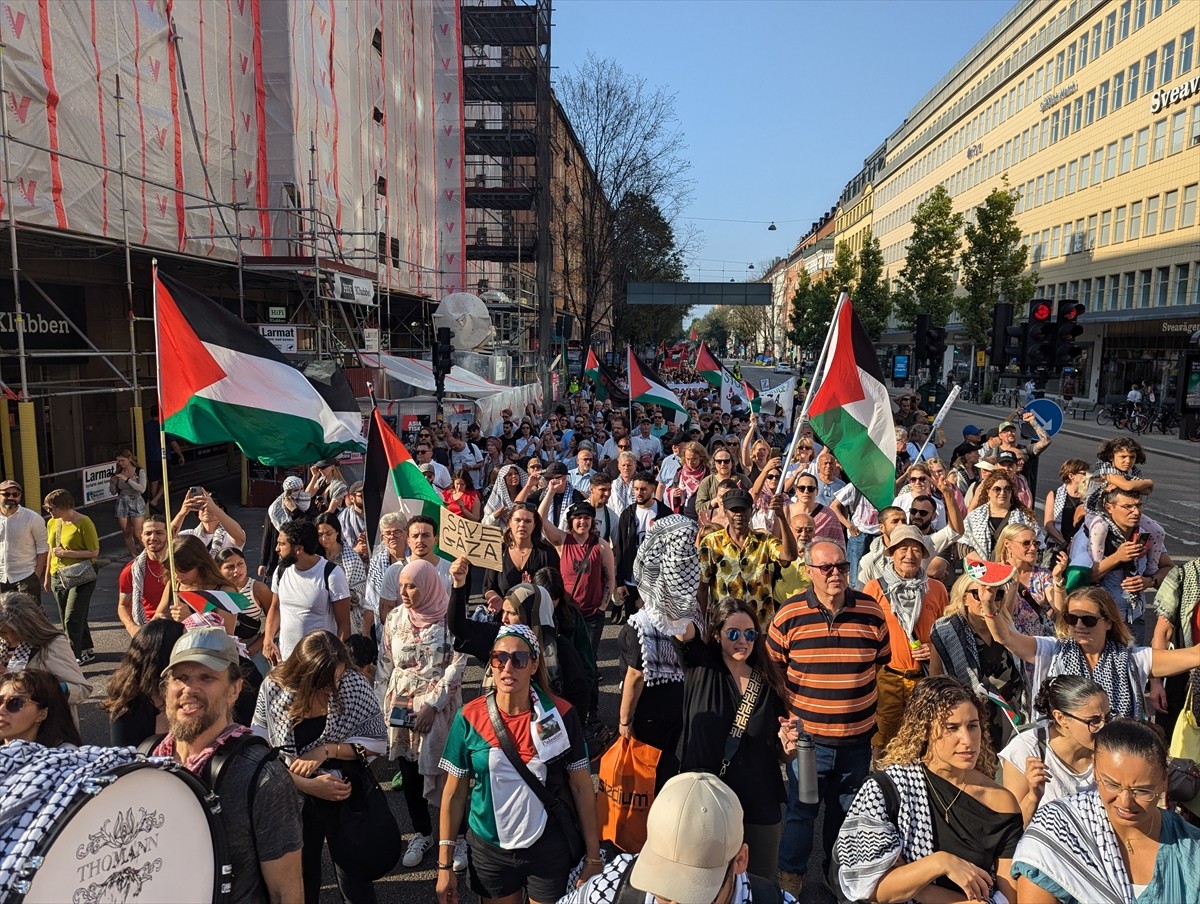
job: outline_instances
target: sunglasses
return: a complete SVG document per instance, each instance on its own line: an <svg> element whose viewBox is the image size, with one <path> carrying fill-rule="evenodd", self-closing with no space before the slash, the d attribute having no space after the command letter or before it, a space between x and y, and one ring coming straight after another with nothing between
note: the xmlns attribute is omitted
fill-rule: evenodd
<svg viewBox="0 0 1200 904"><path fill-rule="evenodd" d="M744 638L746 642L754 643L759 635L758 631L752 628L742 630L734 628L725 629L724 635L729 641L734 642Z"/></svg>
<svg viewBox="0 0 1200 904"><path fill-rule="evenodd" d="M1011 494L1011 488L1007 486L993 486L990 490L991 493L1004 494Z"/></svg>
<svg viewBox="0 0 1200 904"><path fill-rule="evenodd" d="M928 477L924 475L916 475L909 478L909 483L919 483L928 482Z"/></svg>
<svg viewBox="0 0 1200 904"><path fill-rule="evenodd" d="M810 445L806 445L802 444L797 447L798 451L814 451L814 446Z"/></svg>
<svg viewBox="0 0 1200 904"><path fill-rule="evenodd" d="M847 561L825 564L810 564L809 567L815 569L820 572L823 576L828 577L835 571L842 576L848 575L851 569L851 564Z"/></svg>
<svg viewBox="0 0 1200 904"><path fill-rule="evenodd" d="M714 464L719 465L727 465L732 463L732 460L729 458L722 458L718 459L714 459Z"/></svg>
<svg viewBox="0 0 1200 904"><path fill-rule="evenodd" d="M765 476L769 480L777 480L781 475L781 473L777 471L772 471Z"/></svg>
<svg viewBox="0 0 1200 904"><path fill-rule="evenodd" d="M913 517L932 517L934 513L930 510L916 509L910 509L910 515Z"/></svg>
<svg viewBox="0 0 1200 904"><path fill-rule="evenodd" d="M528 651L516 651L512 652L502 651L491 651L490 662L494 671L501 671L511 663L514 670L524 670L528 668L532 659L532 653Z"/></svg>
<svg viewBox="0 0 1200 904"><path fill-rule="evenodd" d="M996 590L991 592L975 588L967 592L979 602L997 600L1002 596L1002 591Z"/></svg>
<svg viewBox="0 0 1200 904"><path fill-rule="evenodd" d="M1087 628L1093 628L1098 624L1102 617L1095 615L1084 615L1073 613L1066 613L1064 618L1068 625L1073 627L1081 623Z"/></svg>
<svg viewBox="0 0 1200 904"><path fill-rule="evenodd" d="M14 695L3 699L2 705L4 710L10 714L15 714L21 712L28 703L32 702L29 697L22 695Z"/></svg>
<svg viewBox="0 0 1200 904"><path fill-rule="evenodd" d="M818 490L816 485L797 485L796 489L798 493L814 493Z"/></svg>
<svg viewBox="0 0 1200 904"><path fill-rule="evenodd" d="M1064 711L1063 715L1073 720L1081 723L1087 726L1090 732L1094 734L1102 727L1109 722L1113 720L1114 716L1111 712L1101 715L1090 717L1085 719Z"/></svg>

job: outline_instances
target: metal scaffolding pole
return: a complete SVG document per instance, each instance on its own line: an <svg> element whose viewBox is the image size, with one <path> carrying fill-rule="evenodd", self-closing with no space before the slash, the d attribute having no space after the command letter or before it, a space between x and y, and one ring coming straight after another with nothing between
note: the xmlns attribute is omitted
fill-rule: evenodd
<svg viewBox="0 0 1200 904"><path fill-rule="evenodd" d="M146 466L147 446L144 431L144 422L139 375L138 377L136 324L133 294L133 283L128 221L125 135L123 128L123 96L121 92L120 76L116 75L115 82L116 118L120 176L121 220L123 253L126 275L126 298L129 322L130 357L133 397L131 412L131 429L136 460L141 466Z"/></svg>

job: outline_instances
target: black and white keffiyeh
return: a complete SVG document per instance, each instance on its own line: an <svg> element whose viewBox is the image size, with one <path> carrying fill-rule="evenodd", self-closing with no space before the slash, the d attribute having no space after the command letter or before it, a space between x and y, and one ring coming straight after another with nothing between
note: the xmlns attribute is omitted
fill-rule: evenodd
<svg viewBox="0 0 1200 904"><path fill-rule="evenodd" d="M21 871L29 865L28 861L74 800L82 785L114 768L134 762L140 757L133 749L89 746L48 748L32 742L15 741L0 747L0 888L10 893Z"/></svg>
<svg viewBox="0 0 1200 904"><path fill-rule="evenodd" d="M649 687L684 680L685 676L672 636L659 630L655 625L647 609L643 608L627 621L637 632L643 663L644 684Z"/></svg>
<svg viewBox="0 0 1200 904"><path fill-rule="evenodd" d="M347 670L331 695L325 727L320 736L302 749L296 749L294 729L289 710L295 698L294 692L281 686L269 675L262 683L253 720L253 729L266 738L272 747L280 749L288 762L321 744L334 743L357 745L380 753L386 744L387 732L380 707L372 687L365 677L356 671Z"/></svg>
<svg viewBox="0 0 1200 904"><path fill-rule="evenodd" d="M920 615L928 588L928 581L925 572L921 571L916 578L907 579L900 576L896 571L891 559L886 559L883 566L883 575L878 579L891 608L909 640L914 640L915 625Z"/></svg>
<svg viewBox="0 0 1200 904"><path fill-rule="evenodd" d="M991 531L989 506L985 503L970 511L964 520L963 533L959 542L969 548L982 558L991 560L996 540ZM1032 528L1040 541L1043 534L1041 526L1032 521L1018 508L1012 508L1006 519L1006 524L1022 524Z"/></svg>
<svg viewBox="0 0 1200 904"><path fill-rule="evenodd" d="M526 472L518 466L509 464L501 467L484 508L484 523L505 525L507 521L507 515L502 517L497 516L497 512L511 510L513 501L505 479L509 473L515 471L519 474L520 480L519 486L523 488L528 480Z"/></svg>
<svg viewBox="0 0 1200 904"><path fill-rule="evenodd" d="M0 638L0 661L4 666L4 671L11 672L19 671L25 668L34 654L34 650L28 643L23 641L11 647L6 641Z"/></svg>
<svg viewBox="0 0 1200 904"><path fill-rule="evenodd" d="M1122 646L1109 639L1105 644L1094 669L1089 666L1082 648L1075 640L1061 640L1058 645L1046 677L1058 675L1073 675L1091 679L1104 688L1108 695L1114 716L1121 718L1143 719L1145 715L1145 710L1142 690L1148 677L1141 675L1133 655L1133 648Z"/></svg>
<svg viewBox="0 0 1200 904"><path fill-rule="evenodd" d="M660 632L680 636L696 610L699 581L699 558L695 543L697 523L686 516L672 514L656 520L646 533L635 559L633 573L643 604L642 610Z"/></svg>

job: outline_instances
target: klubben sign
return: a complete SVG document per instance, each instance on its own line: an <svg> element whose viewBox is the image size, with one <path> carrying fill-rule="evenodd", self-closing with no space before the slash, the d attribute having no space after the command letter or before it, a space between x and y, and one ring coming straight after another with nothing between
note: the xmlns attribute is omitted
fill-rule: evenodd
<svg viewBox="0 0 1200 904"><path fill-rule="evenodd" d="M89 348L84 338L72 329L71 321L86 335L87 331L85 292L83 287L40 283L41 288L62 309L62 313L54 309L29 283L21 281L21 298L24 323L24 345L27 350L45 351L52 350L80 350ZM0 282L0 349L13 350L18 348L18 326L13 292L11 282Z"/></svg>

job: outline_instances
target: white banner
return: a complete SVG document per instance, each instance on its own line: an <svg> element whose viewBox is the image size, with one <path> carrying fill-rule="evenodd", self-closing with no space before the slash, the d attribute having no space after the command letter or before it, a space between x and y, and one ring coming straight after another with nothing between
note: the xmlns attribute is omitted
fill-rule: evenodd
<svg viewBox="0 0 1200 904"><path fill-rule="evenodd" d="M116 461L98 465L86 466L81 470L81 478L83 490L83 498L82 505L89 505L116 497L110 486L110 479L116 472Z"/></svg>
<svg viewBox="0 0 1200 904"><path fill-rule="evenodd" d="M790 423L792 415L797 380L794 376L762 394L762 410L764 414L768 413L767 407L772 402L777 406L785 424Z"/></svg>
<svg viewBox="0 0 1200 904"><path fill-rule="evenodd" d="M296 354L298 349L297 340L297 325L259 325L259 333L270 342L281 352L285 354Z"/></svg>

